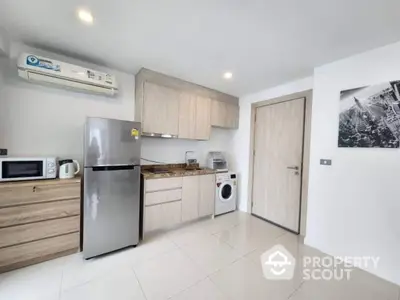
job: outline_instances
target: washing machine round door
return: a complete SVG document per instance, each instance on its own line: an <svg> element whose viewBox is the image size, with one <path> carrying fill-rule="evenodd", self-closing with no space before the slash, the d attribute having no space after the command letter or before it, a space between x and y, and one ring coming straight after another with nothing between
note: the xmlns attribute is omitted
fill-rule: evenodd
<svg viewBox="0 0 400 300"><path fill-rule="evenodd" d="M227 202L231 200L233 196L233 187L231 182L225 182L221 184L219 191L219 196L221 201L223 202Z"/></svg>

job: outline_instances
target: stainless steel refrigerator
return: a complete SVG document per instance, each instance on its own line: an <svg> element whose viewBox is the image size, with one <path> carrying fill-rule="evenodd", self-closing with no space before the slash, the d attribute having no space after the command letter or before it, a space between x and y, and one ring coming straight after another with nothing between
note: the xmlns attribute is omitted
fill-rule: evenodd
<svg viewBox="0 0 400 300"><path fill-rule="evenodd" d="M140 193L140 156L141 148L140 123L135 122L98 118L87 118L85 127L84 144L83 210L83 254L86 259L126 247L139 244Z"/></svg>

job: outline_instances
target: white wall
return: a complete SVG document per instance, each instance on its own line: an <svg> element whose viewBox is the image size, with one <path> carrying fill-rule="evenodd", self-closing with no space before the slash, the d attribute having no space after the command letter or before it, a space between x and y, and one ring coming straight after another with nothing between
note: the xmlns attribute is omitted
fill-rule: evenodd
<svg viewBox="0 0 400 300"><path fill-rule="evenodd" d="M12 43L10 58L0 58L0 147L9 148L9 155L40 156L53 156L73 158L82 161L83 139L83 127L86 116L94 116L127 120L134 120L134 87L135 81L133 75L97 66L37 49L33 49L17 43ZM103 70L115 74L119 83L120 94L115 98L88 94L30 83L25 81L17 76L16 58L22 51L26 51L99 70ZM204 164L207 151L226 151L228 158L232 157L232 145L233 131L213 128L210 140L201 142L186 140L173 140L149 138L144 138L142 145L142 156L149 159L170 163L184 162L185 151L197 151L200 163Z"/></svg>
<svg viewBox="0 0 400 300"><path fill-rule="evenodd" d="M251 104L295 93L312 89L313 83L313 77L308 77L303 79L298 80L272 88L264 90L260 92L244 96L239 99L240 110L239 125L239 129L234 134L234 162L236 171L239 173L239 186L238 190L239 194L239 209L243 211L247 211L248 193L248 186L250 147L250 137L251 133L250 129L251 125Z"/></svg>
<svg viewBox="0 0 400 300"><path fill-rule="evenodd" d="M400 198L400 186L399 182L400 166L400 149L346 149L337 147L339 101L340 91L353 88L400 79L400 42L391 45L335 62L315 69L312 121L310 171L308 201L308 215L306 243L327 253L335 255L366 256L379 256L381 260L377 270L369 269L369 271L389 280L400 284ZM333 158L333 167L319 166L319 158Z"/></svg>
<svg viewBox="0 0 400 300"><path fill-rule="evenodd" d="M110 70L35 49L31 49L22 45L14 43L11 48L10 58L0 58L0 69L2 73L2 83L0 93L0 145L9 149L9 155L45 156L55 155L61 157L70 157L82 161L82 153L83 127L86 116L95 116L128 120L133 120L134 114L134 76L129 74ZM16 58L21 51L30 51L36 54L42 55L89 67L111 72L115 74L120 85L120 94L115 98L87 94L34 84L26 82L17 76Z"/></svg>

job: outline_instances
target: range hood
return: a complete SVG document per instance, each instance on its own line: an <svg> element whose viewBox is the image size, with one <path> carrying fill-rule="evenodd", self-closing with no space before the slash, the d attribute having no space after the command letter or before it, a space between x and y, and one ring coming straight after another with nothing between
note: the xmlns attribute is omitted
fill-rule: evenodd
<svg viewBox="0 0 400 300"><path fill-rule="evenodd" d="M171 139L178 138L178 135L165 134L155 133L142 132L142 136L150 137L161 138L167 138Z"/></svg>

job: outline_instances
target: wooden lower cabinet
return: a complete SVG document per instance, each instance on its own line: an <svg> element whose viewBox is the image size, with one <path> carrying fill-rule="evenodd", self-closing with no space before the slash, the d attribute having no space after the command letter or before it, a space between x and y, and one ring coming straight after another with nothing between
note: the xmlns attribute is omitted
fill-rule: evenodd
<svg viewBox="0 0 400 300"><path fill-rule="evenodd" d="M183 178L182 193L182 222L187 221L194 220L198 218L214 214L215 198L215 174L210 174L209 175L189 176Z"/></svg>
<svg viewBox="0 0 400 300"><path fill-rule="evenodd" d="M41 262L78 251L80 246L80 178L61 180L57 179L53 180L31 181L4 183L0 183L0 273Z"/></svg>
<svg viewBox="0 0 400 300"><path fill-rule="evenodd" d="M184 222L195 220L201 217L209 216L214 214L215 184L215 174L206 174L208 175L189 176L160 179L148 179L144 182L146 187L150 187L151 192L145 192L144 199L145 206L144 219L144 229L145 233L158 229L167 228L178 224ZM179 184L182 187L178 188Z"/></svg>
<svg viewBox="0 0 400 300"><path fill-rule="evenodd" d="M152 231L158 229L170 227L175 225L181 222L181 200L172 202L149 206L145 208L145 217L144 215L145 223L145 231L147 232Z"/></svg>
<svg viewBox="0 0 400 300"><path fill-rule="evenodd" d="M199 218L199 215L198 209L199 191L200 193L199 178L200 176L189 176L183 177L182 190L182 222L189 221Z"/></svg>
<svg viewBox="0 0 400 300"><path fill-rule="evenodd" d="M215 188L216 180L214 174L205 175L199 176L199 192L198 209L198 213L199 217L202 217L214 214L215 204L215 193L216 189Z"/></svg>

